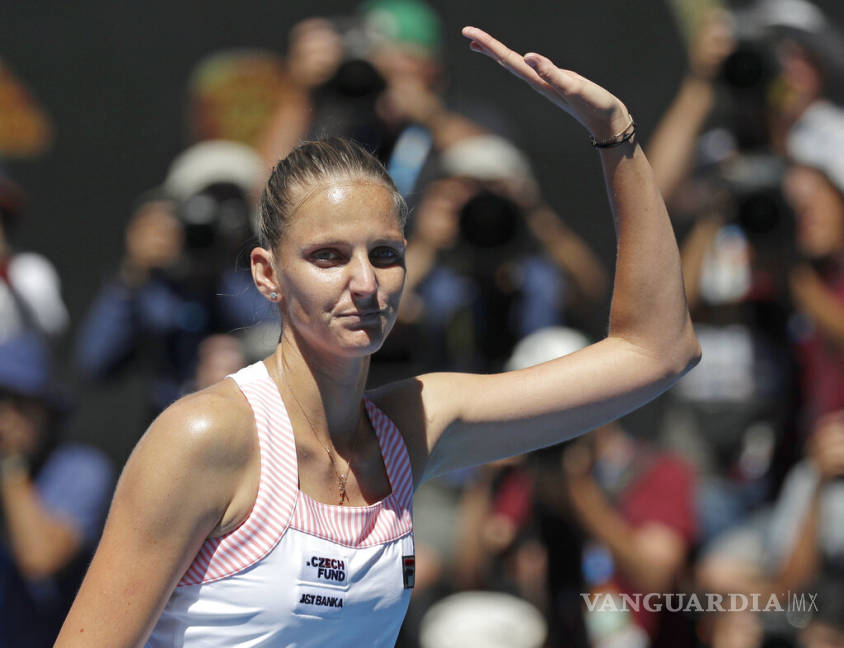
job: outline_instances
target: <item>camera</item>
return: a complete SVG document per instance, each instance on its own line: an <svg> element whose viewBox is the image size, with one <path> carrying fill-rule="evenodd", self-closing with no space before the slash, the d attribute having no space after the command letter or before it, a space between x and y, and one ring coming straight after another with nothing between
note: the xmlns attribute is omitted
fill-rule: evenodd
<svg viewBox="0 0 844 648"><path fill-rule="evenodd" d="M232 182L217 182L209 185L183 202L177 211L177 215L184 228L185 240L185 247L188 252L214 249L225 253L232 243L237 244L244 241L249 232L249 209L247 200L241 187Z"/></svg>
<svg viewBox="0 0 844 648"><path fill-rule="evenodd" d="M324 83L313 90L314 118L311 129L313 134L319 136L329 133L353 138L372 151L381 145L382 129L378 121L375 108L376 100L386 87L386 82L371 63L366 58L372 41L362 20L352 17L336 17L329 20L340 37L342 48L341 60L333 75Z"/></svg>

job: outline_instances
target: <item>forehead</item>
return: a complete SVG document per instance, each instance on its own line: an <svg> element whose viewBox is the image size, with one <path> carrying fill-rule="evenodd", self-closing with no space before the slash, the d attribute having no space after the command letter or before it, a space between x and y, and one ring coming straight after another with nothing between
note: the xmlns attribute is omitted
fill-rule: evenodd
<svg viewBox="0 0 844 648"><path fill-rule="evenodd" d="M312 188L300 198L300 202L291 216L283 241L302 237L319 239L336 238L354 238L362 235L392 238L403 236L400 216L392 190L378 182L360 180L356 181L338 181Z"/></svg>

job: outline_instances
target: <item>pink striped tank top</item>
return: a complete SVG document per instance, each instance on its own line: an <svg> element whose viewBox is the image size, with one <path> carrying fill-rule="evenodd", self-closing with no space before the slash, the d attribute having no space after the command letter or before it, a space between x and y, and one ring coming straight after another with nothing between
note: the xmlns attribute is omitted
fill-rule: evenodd
<svg viewBox="0 0 844 648"><path fill-rule="evenodd" d="M148 641L148 648L183 646L221 647L246 646L300 647L313 646L394 646L407 607L414 578L414 555L411 506L413 487L409 456L397 427L367 398L364 407L376 433L392 492L379 503L363 507L343 507L320 503L298 490L297 456L291 424L281 397L262 361L231 375L248 401L255 417L260 449L260 480L256 500L246 520L225 536L207 540L176 587Z"/></svg>

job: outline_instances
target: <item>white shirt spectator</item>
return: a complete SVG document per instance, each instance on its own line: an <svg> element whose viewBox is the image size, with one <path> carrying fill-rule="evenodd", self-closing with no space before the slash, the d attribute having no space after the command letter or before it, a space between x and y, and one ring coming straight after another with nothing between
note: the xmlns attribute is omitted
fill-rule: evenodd
<svg viewBox="0 0 844 648"><path fill-rule="evenodd" d="M54 267L46 258L36 253L28 252L13 255L0 279L0 343L27 331L35 330L48 337L56 337L68 327L69 316L61 295L61 289L59 276Z"/></svg>

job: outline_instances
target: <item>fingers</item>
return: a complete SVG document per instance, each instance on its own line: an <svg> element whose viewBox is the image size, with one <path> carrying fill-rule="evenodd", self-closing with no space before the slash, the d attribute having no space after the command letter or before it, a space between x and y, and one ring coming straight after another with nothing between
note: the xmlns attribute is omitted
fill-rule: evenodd
<svg viewBox="0 0 844 648"><path fill-rule="evenodd" d="M550 90L548 84L537 74L535 70L526 63L522 55L514 51L481 29L469 26L463 28L462 34L471 40L470 47L473 51L483 54L494 60L514 74L541 90Z"/></svg>
<svg viewBox="0 0 844 648"><path fill-rule="evenodd" d="M524 56L514 51L484 31L475 27L465 27L462 31L463 35L471 40L471 50L490 57L516 76L521 78L553 103L573 116L596 137L602 138L614 135L629 125L629 116L625 106L609 92L572 71L560 69L548 58L535 53L530 53Z"/></svg>
<svg viewBox="0 0 844 648"><path fill-rule="evenodd" d="M501 62L507 59L510 54L515 54L509 48L486 32L476 27L467 26L463 28L462 33L464 36L472 40L471 46L473 50L484 53Z"/></svg>

